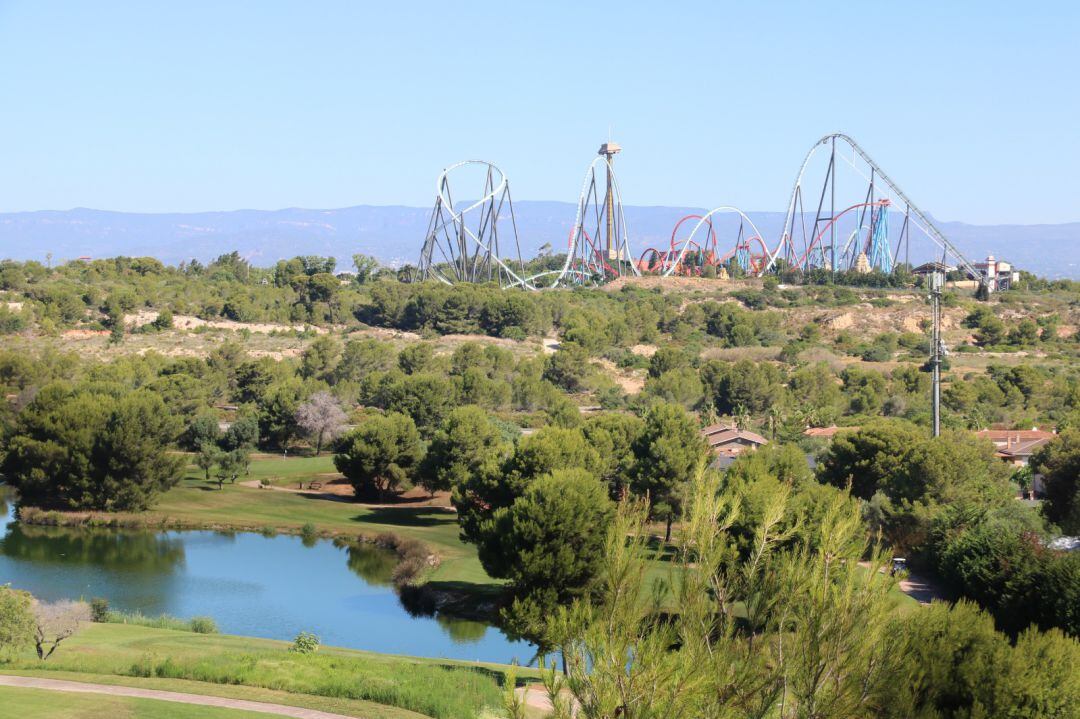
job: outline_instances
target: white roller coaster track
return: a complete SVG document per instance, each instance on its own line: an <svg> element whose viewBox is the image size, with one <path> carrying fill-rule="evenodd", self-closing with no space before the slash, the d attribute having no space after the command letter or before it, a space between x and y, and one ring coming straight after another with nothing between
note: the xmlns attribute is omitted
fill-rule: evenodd
<svg viewBox="0 0 1080 719"><path fill-rule="evenodd" d="M496 164L483 160L468 160L459 162L444 169L437 179L435 211L421 253L420 269L423 277L432 277L448 285L454 284L455 280L439 269L439 263L433 255L437 248L448 264L453 264L439 240L439 235L451 227L453 237L464 236L476 248L500 268L505 275L504 288L519 287L530 290L555 287L567 284L579 284L589 279L584 270L573 266L584 246L586 212L595 201L604 201L597 191L597 167L601 162L610 174L614 196L612 205L618 214L614 222L619 229L618 246L619 256L629 258L628 226L623 211L618 179L606 157L594 158L586 171L578 201L565 261L561 269L548 271L526 276L510 267L483 238L466 225L466 217L469 212L499 201L509 188L508 178ZM449 177L454 170L468 165L481 165L495 174L491 189L482 197L463 209L455 209L448 193ZM640 274L636 264L630 261L631 270L636 275ZM493 224L498 216L490 218Z"/></svg>
<svg viewBox="0 0 1080 719"><path fill-rule="evenodd" d="M905 207L909 209L913 218L912 223L944 251L952 256L965 271L985 285L988 281L937 228L926 214L908 198L902 190L861 147L854 139L844 133L834 133L822 137L808 152L801 165L790 195L784 224L777 246L771 253L765 271L771 270L789 238L787 233L792 224L796 209L796 200L807 168L811 159L820 148L837 140L844 142L872 169L876 178L882 182L893 195L890 199L898 205L902 202ZM853 161L838 153L837 156L844 160L869 183L870 179L860 171Z"/></svg>
<svg viewBox="0 0 1080 719"><path fill-rule="evenodd" d="M500 198L510 189L508 179L501 169L493 163L485 160L466 160L454 164L444 169L437 179L436 207L421 256L421 266L423 270L447 285L453 285L452 280L436 269L437 265L432 256L434 248L439 245L436 238L449 225L453 225L455 237L463 233L493 262L505 272L510 281L504 287L522 286L533 289L528 280L523 278L503 261L490 245L468 227L464 217L470 212ZM467 207L459 211L454 208L452 200L447 193L449 185L449 175L456 169L472 165L480 165L495 173L497 181L492 183L491 190ZM435 222L442 217L440 210L445 211L449 217L448 221ZM498 219L497 213L490 220L493 225ZM517 242L515 229L515 243Z"/></svg>
<svg viewBox="0 0 1080 719"><path fill-rule="evenodd" d="M531 276L522 281L524 286L535 285L537 280L555 275L554 279L545 287L552 288L564 284L577 274L582 282L585 278L582 270L575 271L572 267L583 242L585 215L590 203L590 196L599 197L595 194L596 172L598 164L603 163L611 178L614 195L613 204L618 214L617 222L620 232L618 239L618 252L620 257L631 258L628 239L628 226L624 216L620 190L617 177L610 162L603 156L598 156L589 165L584 176L577 205L574 224L571 230L566 259L561 270L551 270ZM630 264L634 275L641 275L636 265L631 259Z"/></svg>

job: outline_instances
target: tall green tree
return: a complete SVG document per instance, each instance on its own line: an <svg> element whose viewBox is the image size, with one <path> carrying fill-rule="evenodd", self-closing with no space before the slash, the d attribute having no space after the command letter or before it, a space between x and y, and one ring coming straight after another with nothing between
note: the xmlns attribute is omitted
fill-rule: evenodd
<svg viewBox="0 0 1080 719"><path fill-rule="evenodd" d="M296 412L305 394L304 383L298 378L293 377L268 385L260 401L259 424L259 435L274 446L284 449L300 430L296 420Z"/></svg>
<svg viewBox="0 0 1080 719"><path fill-rule="evenodd" d="M340 438L334 460L335 466L351 482L357 497L385 496L400 486L409 482L423 455L420 437L415 424L407 415L392 412L382 416L377 416L366 420L356 429Z"/></svg>
<svg viewBox="0 0 1080 719"><path fill-rule="evenodd" d="M559 347L554 354L549 357L544 372L544 378L568 392L575 393L584 390L593 370L590 364L588 351L581 343L570 341L564 341Z"/></svg>
<svg viewBox="0 0 1080 719"><path fill-rule="evenodd" d="M642 419L634 415L610 412L605 412L591 417L582 424L581 431L588 443L596 450L601 462L597 472L601 480L607 483L612 499L619 499L631 481L635 459L634 444L643 431L645 426Z"/></svg>
<svg viewBox="0 0 1080 719"><path fill-rule="evenodd" d="M583 469L595 474L601 465L601 460L596 450L588 443L580 430L548 426L519 441L497 472L482 471L471 473L460 483L455 486L453 496L463 540L477 544L485 539L483 528L499 509L509 508L538 477L565 469Z"/></svg>
<svg viewBox="0 0 1080 719"><path fill-rule="evenodd" d="M536 479L511 506L497 510L491 519L483 524L478 548L481 562L490 575L510 581L515 602L504 615L514 633L536 640L544 635L544 618L555 608L586 592L600 572L607 532L614 515L614 505L607 496L606 488L590 473L581 469L560 469Z"/></svg>
<svg viewBox="0 0 1080 719"><path fill-rule="evenodd" d="M635 460L631 489L638 495L648 497L651 515L666 522L666 541L670 539L672 523L678 514L690 481L707 459L708 449L694 418L679 405L659 403L650 408L645 417L644 428L633 444Z"/></svg>
<svg viewBox="0 0 1080 719"><path fill-rule="evenodd" d="M301 374L306 380L311 378L329 381L333 378L336 367L342 356L342 346L335 338L324 334L316 338L303 352L301 356Z"/></svg>
<svg viewBox="0 0 1080 719"><path fill-rule="evenodd" d="M195 463L198 468L203 470L205 480L209 482L212 471L221 458L222 452L216 445L210 442L202 443L195 455Z"/></svg>
<svg viewBox="0 0 1080 719"><path fill-rule="evenodd" d="M376 278L381 269L381 265L377 258L360 253L352 255L353 264L356 274L356 280L358 284L362 285L366 284Z"/></svg>
<svg viewBox="0 0 1080 719"><path fill-rule="evenodd" d="M178 420L168 412L160 398L148 390L106 393L54 383L44 388L19 416L8 443L8 451L0 468L9 482L19 490L22 501L31 505L81 509L140 511L146 509L160 493L175 485L181 476L185 459L167 452L181 431Z"/></svg>
<svg viewBox="0 0 1080 719"><path fill-rule="evenodd" d="M221 434L218 417L211 412L200 412L189 424L182 438L184 445L193 450L197 450L205 444L214 444L218 442Z"/></svg>
<svg viewBox="0 0 1080 719"><path fill-rule="evenodd" d="M482 478L495 476L500 470L500 466L510 449L497 427L485 411L475 406L463 406L454 410L449 414L431 440L419 471L419 483L430 492L454 490L458 494L467 492L470 484L486 481ZM463 495L455 501L465 502Z"/></svg>
<svg viewBox="0 0 1080 719"><path fill-rule="evenodd" d="M251 414L240 417L232 422L220 440L222 447L227 451L243 448L251 450L259 443L259 426L257 417Z"/></svg>

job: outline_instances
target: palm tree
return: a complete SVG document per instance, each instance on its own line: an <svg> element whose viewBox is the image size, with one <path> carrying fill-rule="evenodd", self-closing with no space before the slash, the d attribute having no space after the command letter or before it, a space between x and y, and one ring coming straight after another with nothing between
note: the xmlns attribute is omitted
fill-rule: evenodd
<svg viewBox="0 0 1080 719"><path fill-rule="evenodd" d="M769 429L770 440L775 441L779 427L783 423L786 418L782 409L774 405L769 407L766 416L766 423Z"/></svg>
<svg viewBox="0 0 1080 719"><path fill-rule="evenodd" d="M734 422L737 429L744 430L751 424L751 416L746 406L740 403L734 407L733 418Z"/></svg>

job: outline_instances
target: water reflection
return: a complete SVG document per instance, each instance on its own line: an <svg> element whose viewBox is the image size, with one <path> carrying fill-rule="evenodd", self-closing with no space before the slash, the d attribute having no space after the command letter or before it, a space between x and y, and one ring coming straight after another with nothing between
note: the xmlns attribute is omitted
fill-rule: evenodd
<svg viewBox="0 0 1080 719"><path fill-rule="evenodd" d="M11 523L0 542L0 555L36 564L89 565L108 570L135 573L169 574L184 563L185 556L184 545L180 538L157 535L147 532L124 532L96 529L77 530L53 527L25 526L19 523Z"/></svg>
<svg viewBox="0 0 1080 719"><path fill-rule="evenodd" d="M350 543L346 545L348 568L354 573L370 584L385 587L392 586L392 579L393 571L397 561L395 555L388 551L381 549L370 544Z"/></svg>
<svg viewBox="0 0 1080 719"><path fill-rule="evenodd" d="M439 614L436 618L437 623L456 644L467 644L480 642L485 636L489 626L481 622L452 618Z"/></svg>

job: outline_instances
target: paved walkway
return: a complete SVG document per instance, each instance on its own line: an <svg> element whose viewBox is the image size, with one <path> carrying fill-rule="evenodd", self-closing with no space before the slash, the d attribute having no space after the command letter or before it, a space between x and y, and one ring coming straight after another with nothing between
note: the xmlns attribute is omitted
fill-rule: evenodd
<svg viewBox="0 0 1080 719"><path fill-rule="evenodd" d="M0 686L12 687L139 698L258 712L301 719L355 719L354 717L298 707L253 701L141 688L87 683L36 677L0 675Z"/></svg>

